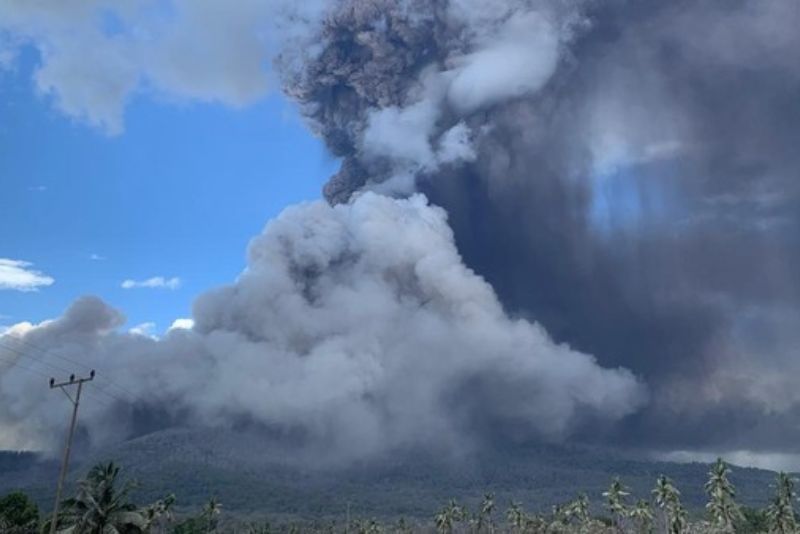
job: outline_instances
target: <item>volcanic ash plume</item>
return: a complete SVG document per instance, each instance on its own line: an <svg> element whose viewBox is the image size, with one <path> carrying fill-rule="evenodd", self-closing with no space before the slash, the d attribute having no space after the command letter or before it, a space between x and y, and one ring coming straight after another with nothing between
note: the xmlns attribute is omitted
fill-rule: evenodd
<svg viewBox="0 0 800 534"><path fill-rule="evenodd" d="M270 428L301 430L306 442L332 456L373 454L395 447L419 445L453 447L477 443L486 427L515 439L565 437L580 423L591 420L614 421L636 410L644 400L644 389L628 370L600 368L592 357L554 343L538 324L507 317L490 286L461 262L444 210L429 205L422 195L399 201L369 193L336 208L320 202L289 208L251 243L248 266L235 284L205 294L196 301L194 330L173 330L160 341L137 335L116 333L120 316L97 299L81 299L58 320L6 334L3 345L13 344L15 336L62 357L79 359L118 379L152 409L166 410L165 418L224 425L242 417ZM26 429L17 439L38 443L50 436L56 419L53 400L32 386L39 379L13 367L2 372L2 427ZM87 402L85 422L95 438L131 429L117 426L132 409L116 405L113 419L100 407Z"/></svg>
<svg viewBox="0 0 800 534"><path fill-rule="evenodd" d="M174 96L243 105L263 95L267 83L263 66L277 41L288 43L274 61L284 89L342 165L323 192L335 209L317 203L288 211L254 242L250 266L235 285L199 299L194 331L174 331L159 341L108 332L112 312L83 300L63 318L25 333L58 350L72 350L53 333L95 324L75 343L106 363L139 377L141 360L166 373L143 378L152 402L166 407L165 418L231 420L247 414L263 424L287 427L320 443L359 443L365 450L466 434L482 441L568 434L649 448L794 452L800 435L798 336L800 329L800 188L800 61L800 5L794 0L746 1L374 0L243 2L210 11L208 3L172 0L169 18L158 10L116 10L105 2L87 2L83 10L39 9L21 1L0 9L0 28L40 46L43 64L35 80L66 112L119 131L124 100L140 83ZM25 410L42 402L5 380L3 389L18 395L3 417L15 436L41 437L40 429L22 422ZM108 36L90 15L101 6L118 14L120 31ZM84 48L92 51L92 71L73 76L70 65L86 66ZM610 433L582 421L623 419ZM106 321L77 320L86 305ZM643 407L641 387L626 369L646 384L651 402ZM73 40L75 23L81 22L83 41Z"/></svg>
<svg viewBox="0 0 800 534"><path fill-rule="evenodd" d="M615 433L615 439L645 447L734 448L795 452L800 432L800 396L793 376L800 370L796 350L800 296L799 218L800 62L794 61L800 46L800 4L791 0L764 2L497 1L394 2L355 0L338 3L320 30L315 54L298 62L291 51L283 54L286 87L343 165L324 188L330 202L343 202L364 188L400 196L419 190L447 210L458 248L466 264L488 280L509 312L536 319L556 338L595 355L603 365L629 367L650 385L654 403Z"/></svg>
<svg viewBox="0 0 800 534"><path fill-rule="evenodd" d="M340 172L325 186L326 197L333 202L344 202L352 193L366 186L383 192L406 193L414 190L415 175L474 160L473 139L485 133L486 113L498 104L536 94L555 72L561 53L582 21L577 8L579 2L533 2L506 0L489 4L467 0L447 2L362 0L338 3L321 26L322 50L314 55L298 57L299 50L286 50L279 59L286 91L300 103L313 126L335 154L345 158Z"/></svg>

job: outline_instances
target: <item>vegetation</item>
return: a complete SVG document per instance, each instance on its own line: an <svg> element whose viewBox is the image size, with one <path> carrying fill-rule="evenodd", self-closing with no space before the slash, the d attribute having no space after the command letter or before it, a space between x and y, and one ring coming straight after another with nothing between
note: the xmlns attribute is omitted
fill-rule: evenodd
<svg viewBox="0 0 800 534"><path fill-rule="evenodd" d="M24 533L35 529L39 519L39 514L37 506L23 492L13 492L0 499L0 532L9 534Z"/></svg>
<svg viewBox="0 0 800 534"><path fill-rule="evenodd" d="M56 530L61 534L217 534L229 533L260 534L312 532L366 534L425 532L443 534L723 534L731 533L800 534L794 504L797 499L794 480L785 473L777 474L772 502L763 510L740 506L736 501L736 490L729 478L731 470L720 458L710 469L704 488L708 498L704 515L691 518L681 502L681 494L670 479L662 475L657 478L649 498L633 501L631 491L616 477L604 493L605 505L594 509L587 494L580 494L573 500L555 507L548 513L530 513L518 502L511 502L504 514L496 513L495 495L487 492L479 504L472 509L453 500L444 505L428 524L409 521L380 522L375 519L355 519L295 522L275 524L268 522L244 523L224 520L221 503L215 498L210 499L196 515L174 513L175 498L171 495L145 506L134 505L130 497L134 484L120 481L120 468L113 463L97 464L78 485L76 495L63 501ZM49 519L42 522L36 505L22 492L14 492L0 499L0 531L4 534L33 534L50 531Z"/></svg>
<svg viewBox="0 0 800 534"><path fill-rule="evenodd" d="M632 494L631 505L640 497L648 497L658 475L666 474L681 491L681 503L692 514L702 510L709 498L702 489L710 466L698 463L677 463L657 461L636 451L623 451L593 446L565 444L551 445L527 443L516 447L480 447L449 461L435 453L415 449L394 451L391 455L340 465L286 464L281 446L271 444L268 436L247 431L216 432L193 429L170 429L104 448L76 454L67 488L71 488L97 462L112 460L124 466L123 475L142 482L129 496L137 503L153 502L175 492L181 509L200 509L211 495L218 495L224 504L223 522L235 517L253 519L265 517L283 522L299 518L330 518L344 516L349 501L352 517L366 515L383 519L431 518L452 498L471 508L476 508L487 490L494 492L495 520L504 519L510 501L522 502L530 512L545 513L555 504L571 501L579 490L586 493L599 509L605 500L599 495L608 489L611 476L618 475ZM30 457L0 452L0 495L22 489L43 511L52 505L59 460ZM775 473L753 468L736 468L734 476L739 504L764 510L773 500Z"/></svg>

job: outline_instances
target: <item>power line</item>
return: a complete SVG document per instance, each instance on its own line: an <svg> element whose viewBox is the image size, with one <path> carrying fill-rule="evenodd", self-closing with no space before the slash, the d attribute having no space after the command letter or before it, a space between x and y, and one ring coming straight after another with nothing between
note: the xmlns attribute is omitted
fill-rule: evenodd
<svg viewBox="0 0 800 534"><path fill-rule="evenodd" d="M60 373L69 373L70 371L46 361L42 358L38 358L29 353L24 352L12 347L0 343L0 347L13 352L23 358L27 357ZM113 394L101 388L97 388L97 391L102 393L116 401L124 403L129 403L132 401ZM50 376L32 367L20 367L36 373L47 378ZM95 395L90 395L94 398L106 406L110 406L108 402L103 401ZM21 365L19 361L13 361L9 359L4 360L15 365L13 366Z"/></svg>
<svg viewBox="0 0 800 534"><path fill-rule="evenodd" d="M29 347L42 353L45 353L53 356L67 363L89 369L89 366L82 363L50 351L39 346L21 337L11 334L4 337L8 339Z"/></svg>
<svg viewBox="0 0 800 534"><path fill-rule="evenodd" d="M61 355L54 351L46 349L20 337L14 336L10 336L10 339L19 343L27 346L45 356L51 355L65 362L82 367L89 371L90 366L67 357ZM137 398L137 395L128 389L113 381L109 378L105 378L106 382L110 385L116 388L135 399Z"/></svg>
<svg viewBox="0 0 800 534"><path fill-rule="evenodd" d="M29 357L34 360L55 370L60 372L69 373L70 371L64 368L51 363L44 360L44 359L22 351L17 348L1 343L0 342L0 347L15 353L22 357Z"/></svg>
<svg viewBox="0 0 800 534"><path fill-rule="evenodd" d="M38 357L34 356L30 351L21 351L18 347L14 347L0 342L0 348L4 348L13 352L23 357L30 357L40 363L60 372L69 373L70 371L60 366L51 363L45 360L46 357L52 355L64 361L73 363L87 369L91 368L85 364L79 363L73 360L59 355L51 351L48 351L31 343L16 337L11 337L11 339L29 347L31 349L37 351L42 356ZM108 396L113 398L118 401L130 403L134 401L139 400L138 396L126 388L106 378L105 380L110 386L114 386L131 398L122 398L118 395L112 393L105 388L98 387L97 390ZM6 341L3 337L0 341Z"/></svg>
<svg viewBox="0 0 800 534"><path fill-rule="evenodd" d="M18 359L16 360L0 356L0 361L9 363L11 365L10 369L21 369L35 374L49 380L52 376L35 367L30 366ZM86 391L85 394L89 396L101 404L107 407L112 407L112 404L107 400L96 395L96 392ZM109 393L106 394L117 402L128 403L130 402L126 399L115 396ZM104 391L97 387L97 392L102 392Z"/></svg>
<svg viewBox="0 0 800 534"><path fill-rule="evenodd" d="M18 368L32 372L40 376L47 378L50 376L46 374L33 367L29 367L21 363L17 360L13 360L8 358L0 358L0 360L7 362L12 364L13 368Z"/></svg>

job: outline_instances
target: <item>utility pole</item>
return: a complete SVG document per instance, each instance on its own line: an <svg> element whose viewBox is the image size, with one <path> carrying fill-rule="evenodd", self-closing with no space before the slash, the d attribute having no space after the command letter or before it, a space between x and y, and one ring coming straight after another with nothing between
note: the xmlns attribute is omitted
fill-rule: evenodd
<svg viewBox="0 0 800 534"><path fill-rule="evenodd" d="M67 473L71 447L75 429L82 388L83 384L93 380L96 372L92 369L88 377L78 378L74 375L70 375L69 380L61 383L56 383L54 378L51 378L49 384L51 389L60 388L73 405L72 417L64 452L57 486L55 502L50 530L50 534L55 534L57 527L57 521L62 489ZM74 400L65 388L65 386L77 385L77 390Z"/></svg>

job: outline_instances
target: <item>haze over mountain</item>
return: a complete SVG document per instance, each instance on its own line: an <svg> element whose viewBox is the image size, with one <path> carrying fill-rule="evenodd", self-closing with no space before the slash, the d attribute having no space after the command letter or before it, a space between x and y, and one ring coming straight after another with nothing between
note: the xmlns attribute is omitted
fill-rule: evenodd
<svg viewBox="0 0 800 534"><path fill-rule="evenodd" d="M533 443L574 443L631 448L646 453L743 451L757 458L795 458L800 440L799 280L800 62L800 5L792 0L691 2L556 0L339 0L304 2L145 2L142 6L87 0L69 8L53 3L9 2L0 7L0 64L11 65L18 47L34 46L41 56L33 81L61 112L113 135L124 136L124 105L134 96L153 94L178 101L209 101L245 107L279 86L341 164L319 200L289 207L251 241L246 269L229 285L205 291L195 301L193 316L158 338L145 329L122 331L123 314L96 296L80 297L54 321L16 324L0 335L0 447L51 450L61 439L64 421L58 398L41 394L41 377L25 372L26 358L78 362L115 382L97 382L114 400L81 408L81 440L96 448L164 429L252 426L270 434L287 456L320 466L347 466L412 448L432 455L497 450ZM47 290L46 275L18 262L0 263L10 287ZM179 287L180 279L127 280L129 287Z"/></svg>

